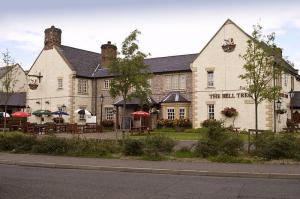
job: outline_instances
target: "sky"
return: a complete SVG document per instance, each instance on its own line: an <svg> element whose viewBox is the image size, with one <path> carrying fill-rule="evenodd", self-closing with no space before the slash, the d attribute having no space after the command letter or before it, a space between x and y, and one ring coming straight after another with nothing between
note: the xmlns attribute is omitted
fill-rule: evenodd
<svg viewBox="0 0 300 199"><path fill-rule="evenodd" d="M273 0L254 0L250 1L236 0L140 0L53 0L8 0L0 0L0 51L3 52L7 49L16 62L21 64L24 69L29 69L43 47L44 37L44 29L54 25L62 30L62 44L92 51L100 52L100 45L110 41L120 47L121 43L130 32L138 28L142 33L139 37L139 44L143 51L151 54L151 57L156 57L195 53L199 52L227 19L231 19L245 31L250 34L254 24L260 23L263 27L265 35L275 31L277 45L283 49L283 55L295 64L296 69L300 69L300 1L292 0L287 1Z"/></svg>

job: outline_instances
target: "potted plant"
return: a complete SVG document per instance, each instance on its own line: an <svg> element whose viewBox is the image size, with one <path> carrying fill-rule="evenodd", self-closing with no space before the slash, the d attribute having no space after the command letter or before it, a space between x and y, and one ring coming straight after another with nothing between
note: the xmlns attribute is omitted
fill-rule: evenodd
<svg viewBox="0 0 300 199"><path fill-rule="evenodd" d="M233 118L232 125L233 128L234 126L235 118L237 117L238 113L236 109L232 107L225 107L221 112L225 117L229 118Z"/></svg>

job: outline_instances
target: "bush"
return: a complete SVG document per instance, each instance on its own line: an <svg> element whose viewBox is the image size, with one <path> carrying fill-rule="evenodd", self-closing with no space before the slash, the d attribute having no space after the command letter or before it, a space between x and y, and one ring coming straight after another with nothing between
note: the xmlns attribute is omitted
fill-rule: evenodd
<svg viewBox="0 0 300 199"><path fill-rule="evenodd" d="M44 137L39 140L38 140L37 144L33 146L32 151L32 152L36 153L40 153L57 155L64 154L68 152L68 148L69 146L67 140L62 138L58 138L54 136L46 136L48 137Z"/></svg>
<svg viewBox="0 0 300 199"><path fill-rule="evenodd" d="M233 156L237 156L243 149L243 142L240 138L231 136L224 140L221 150L225 155Z"/></svg>
<svg viewBox="0 0 300 199"><path fill-rule="evenodd" d="M144 144L141 140L127 139L125 141L124 139L123 145L123 149L122 151L124 155L134 156L138 156L143 154L143 150Z"/></svg>
<svg viewBox="0 0 300 199"><path fill-rule="evenodd" d="M226 133L224 128L219 125L214 125L209 127L207 132L205 135L203 140L199 140L196 146L195 151L195 155L200 157L204 157L205 158L211 156L224 155L237 156L239 153L243 148L243 141L238 137L232 137L227 134Z"/></svg>
<svg viewBox="0 0 300 199"><path fill-rule="evenodd" d="M257 155L269 160L272 159L296 158L297 158L297 154L299 150L299 144L295 136L290 134L282 135L276 135L268 133L264 133L262 134L257 136L256 140L255 141L255 148L256 146L254 153Z"/></svg>
<svg viewBox="0 0 300 199"><path fill-rule="evenodd" d="M112 120L103 120L102 122L102 126L106 128L112 128L114 125L114 121Z"/></svg>
<svg viewBox="0 0 300 199"><path fill-rule="evenodd" d="M0 133L0 151L5 151L24 152L31 151L32 147L36 142L35 138L33 136L29 136L24 134L20 132L6 132L4 133Z"/></svg>
<svg viewBox="0 0 300 199"><path fill-rule="evenodd" d="M172 150L176 143L174 140L163 135L156 135L154 136L147 136L144 141L145 145L144 149L145 159L152 160L161 160L163 156L161 155L163 154L167 154L171 153Z"/></svg>
<svg viewBox="0 0 300 199"><path fill-rule="evenodd" d="M221 121L214 119L206 119L208 120L204 120L201 124L202 127L207 127L205 128L214 127L222 127L223 125L223 121Z"/></svg>
<svg viewBox="0 0 300 199"><path fill-rule="evenodd" d="M157 125L158 123L158 128L175 128L179 127L184 128L191 128L192 126L192 122L191 124L190 120L186 119L176 119L172 120L166 119L159 119Z"/></svg>

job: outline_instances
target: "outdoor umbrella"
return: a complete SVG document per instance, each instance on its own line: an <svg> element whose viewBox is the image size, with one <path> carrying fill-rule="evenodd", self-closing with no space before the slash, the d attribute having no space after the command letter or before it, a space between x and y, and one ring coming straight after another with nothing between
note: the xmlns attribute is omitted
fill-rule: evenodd
<svg viewBox="0 0 300 199"><path fill-rule="evenodd" d="M26 118L32 115L28 114L30 113L23 112L21 111L17 111L19 112L14 112L12 115L12 117L16 118ZM20 120L20 127L21 125L21 119Z"/></svg>
<svg viewBox="0 0 300 199"><path fill-rule="evenodd" d="M66 115L70 115L68 113L61 111L57 111L50 113L53 115L60 115L58 116Z"/></svg>
<svg viewBox="0 0 300 199"><path fill-rule="evenodd" d="M140 129L142 126L142 117L148 117L151 115L147 112L141 111L137 111L130 114L133 115L135 117L139 117L140 119Z"/></svg>
<svg viewBox="0 0 300 199"><path fill-rule="evenodd" d="M40 117L44 115L49 116L51 115L51 112L48 110L39 110L35 111L31 114L39 117Z"/></svg>
<svg viewBox="0 0 300 199"><path fill-rule="evenodd" d="M10 117L10 115L9 114L4 112L0 112L0 117Z"/></svg>
<svg viewBox="0 0 300 199"><path fill-rule="evenodd" d="M86 115L91 116L92 114L90 112L85 109L78 109L74 112L81 115Z"/></svg>
<svg viewBox="0 0 300 199"><path fill-rule="evenodd" d="M12 117L19 118L25 118L31 116L30 114L26 112L18 111L19 112L14 112L12 115Z"/></svg>

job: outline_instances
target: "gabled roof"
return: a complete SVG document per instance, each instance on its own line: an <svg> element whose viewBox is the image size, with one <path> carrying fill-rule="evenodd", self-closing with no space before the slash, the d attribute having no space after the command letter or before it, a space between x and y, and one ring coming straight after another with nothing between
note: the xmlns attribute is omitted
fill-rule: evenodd
<svg viewBox="0 0 300 199"><path fill-rule="evenodd" d="M71 47L62 45L57 48L59 52L69 63L76 72L76 75L81 77L92 78L93 73L99 64L101 65L101 54L94 52L89 51ZM163 73L187 71L191 71L190 64L194 61L198 54L189 54L185 55L182 55L163 57L145 59L145 64L149 65L150 72L155 73ZM100 68L95 72L95 77L99 78L104 77L111 77L106 68Z"/></svg>
<svg viewBox="0 0 300 199"><path fill-rule="evenodd" d="M208 42L202 49L199 54L200 55L213 40L216 36L223 28L224 26L228 24L232 24L237 28L250 39L253 40L255 39L250 35L247 33L241 28L231 20L229 19L228 18L225 22L218 30ZM292 74L299 78L298 71L297 69L296 69L292 66L284 59L283 60L282 56L279 56L278 53L273 50L274 52L275 57L275 61L280 64L288 71ZM264 43L263 43L259 42L266 47L271 49L271 47Z"/></svg>
<svg viewBox="0 0 300 199"><path fill-rule="evenodd" d="M127 102L126 101L126 105L139 105L141 104L141 100L138 98L133 98ZM148 103L154 105L154 104L158 104L152 97L148 97ZM117 102L113 105L118 106L123 106L124 100L121 100Z"/></svg>
<svg viewBox="0 0 300 199"><path fill-rule="evenodd" d="M183 96L182 95L180 92L170 92L167 96L163 98L163 100L159 103L177 103L181 102L185 103L189 103L190 101L188 100Z"/></svg>
<svg viewBox="0 0 300 199"><path fill-rule="evenodd" d="M25 73L25 72L22 67L18 64L14 64L14 65L2 67L0 67L0 79L9 71L16 67L17 67L21 68L24 73Z"/></svg>

